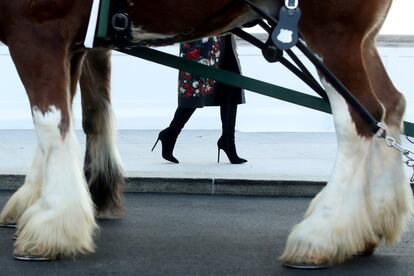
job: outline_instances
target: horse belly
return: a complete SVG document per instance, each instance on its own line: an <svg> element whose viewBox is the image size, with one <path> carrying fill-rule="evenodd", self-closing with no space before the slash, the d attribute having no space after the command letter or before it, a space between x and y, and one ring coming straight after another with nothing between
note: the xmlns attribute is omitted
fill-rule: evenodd
<svg viewBox="0 0 414 276"><path fill-rule="evenodd" d="M167 40L171 43L197 39L203 37L224 33L234 28L242 25L257 18L257 16L245 4L231 4L232 0L223 1L221 0L207 0L203 1L179 0L175 1L159 0L160 1L136 4L131 2L129 9L132 25L132 32L133 40L137 42L143 41L160 40ZM256 0L255 2L260 6L271 13L275 13L279 6L279 1L271 0Z"/></svg>

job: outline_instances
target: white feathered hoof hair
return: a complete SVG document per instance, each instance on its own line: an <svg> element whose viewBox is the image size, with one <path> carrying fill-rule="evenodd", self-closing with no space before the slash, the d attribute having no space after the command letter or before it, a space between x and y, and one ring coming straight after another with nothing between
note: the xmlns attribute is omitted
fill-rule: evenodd
<svg viewBox="0 0 414 276"><path fill-rule="evenodd" d="M89 187L92 198L96 208L97 218L106 219L118 219L123 217L125 213L123 205L124 171L123 172L121 159L116 144L116 122L109 102L104 100L98 106L98 108L88 112L84 111L83 126L86 136L86 147L84 167L84 171Z"/></svg>
<svg viewBox="0 0 414 276"><path fill-rule="evenodd" d="M334 186L326 187L316 198L318 203L310 205L313 209L301 223L295 226L288 238L284 252L280 258L284 264L293 265L332 266L343 262L355 256L374 249L380 240L373 230L369 212L363 200L363 193L358 193L358 187L363 187L356 185L349 194L339 195L334 196L336 190ZM346 198L356 197L351 201L346 203Z"/></svg>
<svg viewBox="0 0 414 276"><path fill-rule="evenodd" d="M327 266L338 264L379 243L380 239L374 228L369 196L368 173L368 158L371 146L372 140L359 136L354 127L346 104L342 98L334 97L332 92L331 103L333 107L338 139L338 150L333 172L327 185L315 198L311 204L302 222L295 226L288 238L284 252L280 259L287 264L301 264Z"/></svg>
<svg viewBox="0 0 414 276"><path fill-rule="evenodd" d="M39 190L30 189L29 187L22 186L19 190L15 192L6 204L2 211L0 215L0 227L8 227L12 225L16 225L19 219L26 209L30 206L39 198L40 194Z"/></svg>
<svg viewBox="0 0 414 276"><path fill-rule="evenodd" d="M369 198L371 206L372 219L375 232L382 236L384 241L388 244L392 245L399 241L402 235L406 230L413 214L413 193L410 184L404 171L401 154L398 150L388 147L383 139L374 139L368 160L369 164L368 176L369 184ZM388 135L396 138L398 143L401 143L400 138L400 128L389 126L383 123L387 130Z"/></svg>
<svg viewBox="0 0 414 276"><path fill-rule="evenodd" d="M56 259L58 257L70 256L70 257L82 254L94 252L94 244L93 239L96 228L94 217L93 209L79 201L75 203L80 205L66 208L53 208L46 202L39 200L23 214L18 224L17 236L14 253L14 256Z"/></svg>
<svg viewBox="0 0 414 276"><path fill-rule="evenodd" d="M31 168L26 177L24 185L17 190L12 196L6 204L2 211L0 215L0 225L4 225L5 228L9 225L16 225L19 219L23 213L39 199L41 191L43 179L44 169L44 165L45 163L44 156L38 146Z"/></svg>
<svg viewBox="0 0 414 276"><path fill-rule="evenodd" d="M14 254L18 256L41 259L46 258L53 259L59 256L73 256L94 251L93 239L96 228L94 208L80 164L79 150L77 141L71 123L64 135L61 130L61 111L52 105L44 114L35 108L33 110L33 117L41 149L47 157L44 173L44 178L40 198L29 208L23 214L18 222L17 237Z"/></svg>

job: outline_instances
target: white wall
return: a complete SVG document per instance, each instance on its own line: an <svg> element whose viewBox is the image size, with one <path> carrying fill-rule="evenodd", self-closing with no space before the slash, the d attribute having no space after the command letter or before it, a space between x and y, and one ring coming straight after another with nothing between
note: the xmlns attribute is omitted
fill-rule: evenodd
<svg viewBox="0 0 414 276"><path fill-rule="evenodd" d="M160 129L165 127L171 119L177 103L177 71L166 67L117 53L113 54L113 102L120 129ZM247 104L240 106L237 124L237 129L241 131L332 131L333 127L330 115L286 103L246 91ZM29 106L27 98L10 58L6 46L0 46L0 129L28 129L32 128ZM408 102L407 118L414 121L414 80L413 76L414 64L414 47L410 44L393 43L388 44L393 46L380 47L380 53L389 73L395 84L406 95ZM294 76L277 64L270 64L264 61L258 50L244 43L239 43L238 52L241 59L243 74L249 76L304 92L315 94ZM197 111L185 129L220 129L219 108L209 107ZM80 128L80 103L78 95L74 106L77 128ZM165 51L176 54L179 50L176 46L161 48Z"/></svg>

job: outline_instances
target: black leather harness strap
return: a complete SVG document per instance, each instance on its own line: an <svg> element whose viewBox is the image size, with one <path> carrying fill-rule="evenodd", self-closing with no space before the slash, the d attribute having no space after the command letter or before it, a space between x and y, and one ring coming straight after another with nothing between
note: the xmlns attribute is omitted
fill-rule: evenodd
<svg viewBox="0 0 414 276"><path fill-rule="evenodd" d="M232 33L249 42L255 46L262 50L262 53L265 59L270 63L279 62L304 82L313 90L322 97L325 101L329 102L329 99L324 89L313 76L300 60L293 52L292 50L287 50L285 51L291 58L294 63L293 65L288 59L283 56L284 51L278 49L269 41L265 43L258 39L252 35L238 28L232 30Z"/></svg>
<svg viewBox="0 0 414 276"><path fill-rule="evenodd" d="M132 38L131 29L131 24L130 19L128 13L128 4L126 0L116 0L111 2L111 15L109 24L110 24L109 32L108 33L113 43L118 47L124 47L129 44Z"/></svg>

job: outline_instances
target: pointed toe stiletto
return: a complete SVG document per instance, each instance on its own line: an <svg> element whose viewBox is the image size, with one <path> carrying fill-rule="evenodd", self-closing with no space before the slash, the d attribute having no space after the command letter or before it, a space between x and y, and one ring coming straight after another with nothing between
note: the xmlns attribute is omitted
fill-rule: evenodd
<svg viewBox="0 0 414 276"><path fill-rule="evenodd" d="M225 138L227 137L221 136L217 143L218 151L218 162L219 164L220 156L220 150L223 150L226 154L231 164L242 164L247 162L247 160L239 157L237 154L235 145L234 141L234 137L232 140L230 137Z"/></svg>
<svg viewBox="0 0 414 276"><path fill-rule="evenodd" d="M173 155L173 151L176 141L177 137L175 135L175 137L169 133L169 129L167 128L160 132L156 141L151 151L153 151L158 143L160 141L161 141L162 149L162 156L164 159L173 163L179 163L179 162Z"/></svg>
<svg viewBox="0 0 414 276"><path fill-rule="evenodd" d="M170 124L170 126L160 132L158 136L157 140L152 149L153 151L159 140L162 144L162 156L164 159L173 163L179 163L179 161L173 156L173 152L178 136L188 120L189 120L191 116L194 112L196 108L186 108L178 107L174 115L174 117Z"/></svg>

